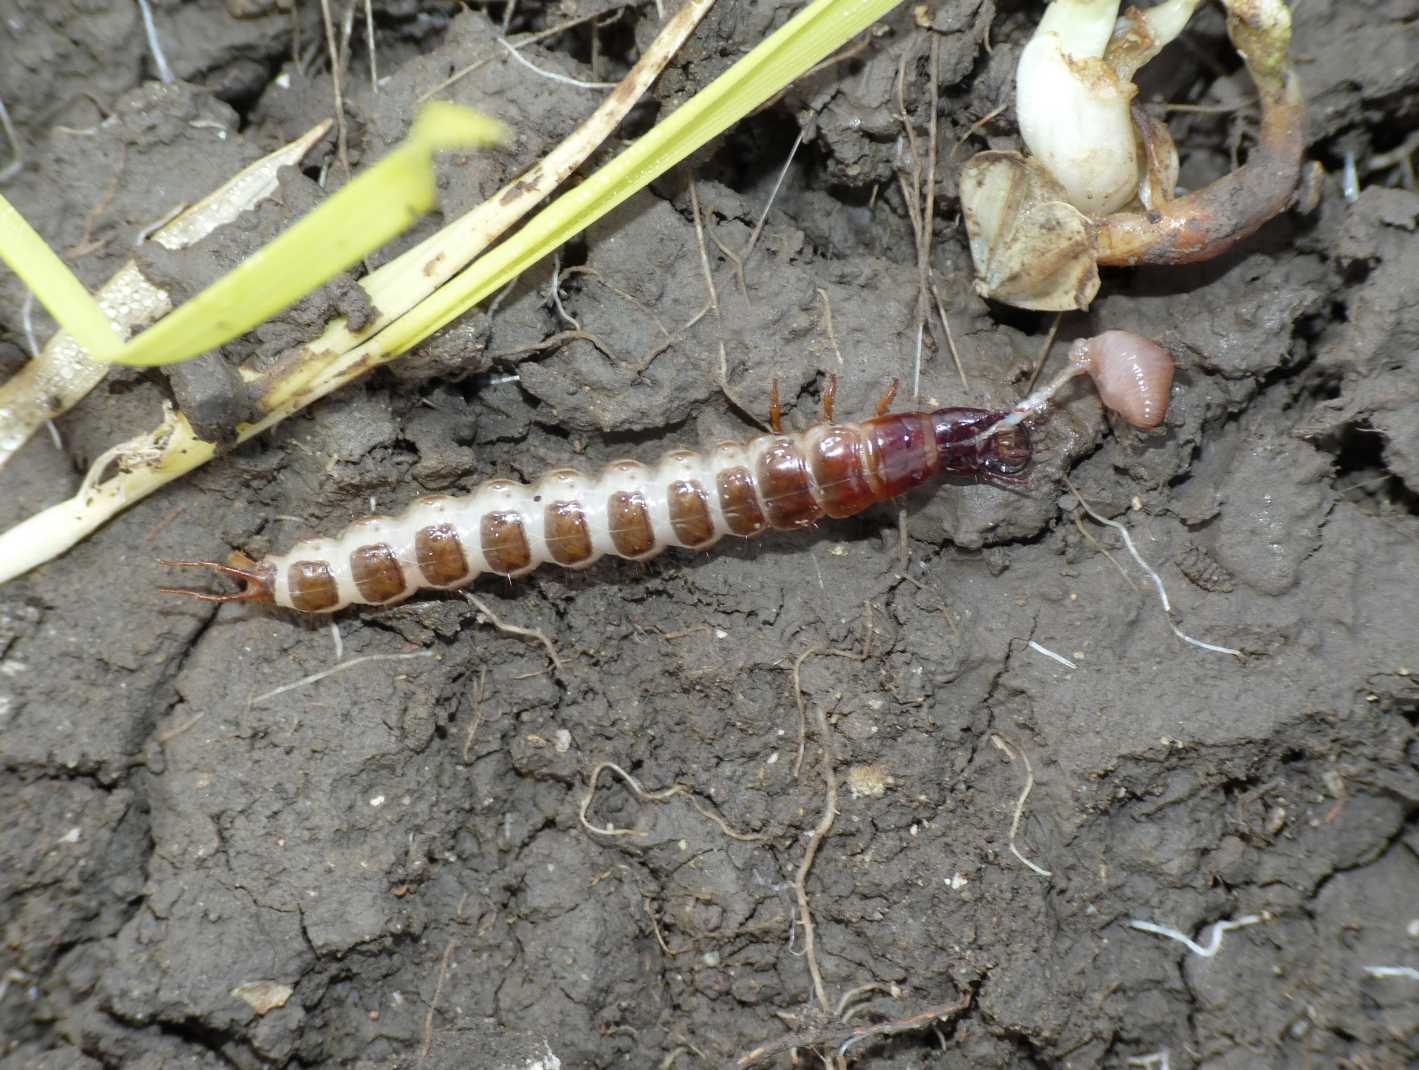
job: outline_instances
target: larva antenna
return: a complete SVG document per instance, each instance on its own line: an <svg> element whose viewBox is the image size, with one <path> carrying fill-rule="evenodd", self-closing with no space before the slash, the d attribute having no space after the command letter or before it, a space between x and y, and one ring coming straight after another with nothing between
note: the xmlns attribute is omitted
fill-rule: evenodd
<svg viewBox="0 0 1419 1070"><path fill-rule="evenodd" d="M244 602L274 602L272 570L262 567L243 554L234 554L231 564L208 560L174 560L160 559L159 564L168 567L184 567L205 568L243 583L243 589L238 592L222 594L180 587L160 587L160 592L184 596L211 603Z"/></svg>

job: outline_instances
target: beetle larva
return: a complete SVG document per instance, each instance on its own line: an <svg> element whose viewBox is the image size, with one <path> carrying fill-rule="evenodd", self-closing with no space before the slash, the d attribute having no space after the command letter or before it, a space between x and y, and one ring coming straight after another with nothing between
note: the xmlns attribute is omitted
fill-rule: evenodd
<svg viewBox="0 0 1419 1070"><path fill-rule="evenodd" d="M990 432L1008 412L949 406L932 411L883 414L859 423L823 423L796 434L765 434L746 443L723 442L702 453L675 449L653 467L629 460L614 461L593 478L569 469L552 470L530 485L496 478L466 496L419 498L400 516L359 519L337 537L302 540L285 554L231 564L208 561L168 562L212 569L245 582L245 590L228 595L169 589L206 600L268 602L305 612L333 612L351 604L388 605L425 588L452 589L466 585L485 572L516 578L547 562L583 569L609 553L635 561L651 557L672 546L703 550L727 535L753 537L769 529L792 530L826 517L846 518L948 473L1010 481L1025 469L1033 456L1029 433L1023 424Z"/></svg>
<svg viewBox="0 0 1419 1070"><path fill-rule="evenodd" d="M516 578L547 562L584 569L606 554L640 561L673 546L704 550L728 534L750 538L770 529L795 530L825 517L846 518L948 473L1013 483L1034 457L1028 427L1072 378L1086 373L1094 380L1104 403L1139 428L1155 428L1166 415L1174 363L1166 348L1129 332L1114 331L1075 343L1068 368L1009 410L952 407L887 415L895 384L874 418L858 423L823 423L796 434L765 434L746 443L723 442L704 453L672 450L653 468L631 460L614 461L593 478L567 468L551 471L530 485L495 478L465 497L419 498L400 516L359 519L336 538L305 539L285 554L227 564L211 561L170 561L165 564L209 568L245 583L241 593L219 594L165 587L168 591L214 602L263 601L305 612L333 612L351 604L391 605L424 588L455 589L488 572ZM823 404L829 422L836 383L832 379ZM778 431L778 403L775 391L772 422Z"/></svg>

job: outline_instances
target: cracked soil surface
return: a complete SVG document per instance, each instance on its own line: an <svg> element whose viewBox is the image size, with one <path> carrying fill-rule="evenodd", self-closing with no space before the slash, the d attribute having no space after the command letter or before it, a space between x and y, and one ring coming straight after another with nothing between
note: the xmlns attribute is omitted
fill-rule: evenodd
<svg viewBox="0 0 1419 1070"><path fill-rule="evenodd" d="M918 265L906 201L914 178L897 93L925 150L934 48L939 122L932 257L962 370L934 316L920 366L922 403L1005 405L1021 395L1053 318L987 304L972 293L955 176L970 152L1018 145L1009 104L1014 64L1038 5L944 0L933 9L897 11L851 61L825 69L628 203L505 295L412 354L136 505L71 552L0 591L0 1069L308 1066L494 1068L720 1066L790 1036L854 1067L1394 1068L1419 1064L1419 211L1411 160L1382 163L1419 123L1416 0L1301 0L1293 46L1310 105L1310 153L1332 172L1315 211L1278 218L1224 260L1196 268L1108 273L1093 309L1063 319L1052 361L1072 338L1121 327L1162 340L1181 365L1166 426L1147 435L1111 423L1082 386L1052 418L1026 489L947 484L849 521L690 552L473 587L505 623L544 631L564 666L455 595L327 619L169 598L157 559L259 554L426 494L754 434L777 379L792 427L814 421L827 374L839 376L838 412L866 415L890 379L914 380ZM123 263L142 229L330 113L319 5L203 0L155 5L177 86L152 85L138 8L127 0L0 1L0 91L27 149L4 193L92 287ZM656 31L657 9L572 0L481 9L390 0L374 4L381 89L371 94L363 32L356 30L347 87L351 158L372 161L403 135L419 96L481 57L493 58L442 93L495 114L518 132L508 149L440 162L442 215L461 213L557 144L600 97L510 63L490 38L599 14L524 50L538 67L588 81L615 80ZM120 370L0 473L0 525L73 493L93 457L154 422L172 392L201 400L202 380ZM1251 142L1250 86L1208 8L1144 86L1145 98L1227 106L1170 116L1189 187L1212 180ZM631 135L707 82L793 12L787 0L721 0L628 123ZM146 267L177 290L194 291L311 203L335 150L325 144L254 219ZM221 361L261 360L344 307L336 286L222 350ZM1183 644L1114 531L1079 515L1079 496L1126 526L1167 587L1179 627L1244 659ZM0 273L0 377L24 360L23 289ZM1207 947L1214 922L1252 917L1205 957L1128 922L1166 924ZM709 315L690 184L695 185L719 304ZM800 128L805 134L750 257L742 256ZM794 882L813 843L804 890L813 923L814 984ZM1347 200L1337 176L1347 151L1358 161L1359 194ZM850 1028L905 1023L848 1044ZM832 780L836 818L817 839Z"/></svg>

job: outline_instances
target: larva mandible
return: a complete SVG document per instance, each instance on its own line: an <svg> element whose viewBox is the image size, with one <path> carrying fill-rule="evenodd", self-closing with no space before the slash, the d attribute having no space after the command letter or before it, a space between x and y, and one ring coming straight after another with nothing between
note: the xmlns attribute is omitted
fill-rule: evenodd
<svg viewBox="0 0 1419 1070"><path fill-rule="evenodd" d="M284 554L236 564L201 561L166 563L209 568L245 582L243 592L221 595L178 589L166 589L210 601L266 601L304 612L333 612L351 604L388 605L422 590L463 587L485 572L516 578L549 561L579 570L608 554L634 560L650 558L670 545L703 550L727 535L751 537L770 529L795 530L825 517L846 518L948 473L1009 481L1023 471L1033 457L1029 432L1024 425L989 434L1007 412L951 406L937 410L883 414L860 423L822 423L796 434L764 434L746 443L724 442L705 451L673 450L652 467L628 459L612 462L593 478L568 468L552 470L530 485L496 478L466 496L421 498L399 516L358 519L335 538L304 539Z"/></svg>
<svg viewBox="0 0 1419 1070"><path fill-rule="evenodd" d="M1166 411L1173 370L1172 355L1155 343L1127 332L1113 331L1075 344L1070 366L1051 382L1009 410L957 407L887 414L890 393L875 417L860 423L831 423L831 394L825 397L826 422L795 434L773 433L742 443L724 442L704 452L672 450L653 468L631 460L614 461L593 478L571 469L553 469L531 485L495 478L466 496L419 498L399 517L369 517L356 521L337 537L304 539L285 554L227 564L211 561L169 561L164 564L211 569L245 583L238 593L217 594L178 588L163 589L211 602L246 601L271 603L304 612L333 612L352 604L389 605L424 589L456 589L489 572L513 579L549 562L580 570L609 554L637 561L654 556L670 545L704 550L728 534L750 538L770 529L795 530L825 517L846 518L949 473L1003 482L1016 481L1033 458L1029 424L1072 377L1087 373L1095 380L1105 404L1139 428L1157 427Z"/></svg>

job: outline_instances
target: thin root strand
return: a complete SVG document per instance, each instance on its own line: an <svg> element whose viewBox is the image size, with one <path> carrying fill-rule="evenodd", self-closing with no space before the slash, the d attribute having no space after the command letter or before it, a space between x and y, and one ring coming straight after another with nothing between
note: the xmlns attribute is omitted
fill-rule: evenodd
<svg viewBox="0 0 1419 1070"><path fill-rule="evenodd" d="M827 1027L817 1032L785 1036L759 1045L736 1058L733 1066L741 1069L753 1066L777 1054L797 1049L835 1050L841 1052L848 1046L876 1036L892 1036L911 1032L929 1027L963 1012L971 1006L973 994L968 991L961 999L951 1003L931 1007L903 1018L867 1025L852 1027L840 1024Z"/></svg>
<svg viewBox="0 0 1419 1070"><path fill-rule="evenodd" d="M485 601L466 591L462 594L495 629L506 634L517 636L537 641L543 646L551 663L559 675L566 676L565 666L550 638L540 629L532 629L506 623L489 607Z"/></svg>
<svg viewBox="0 0 1419 1070"><path fill-rule="evenodd" d="M1026 803L1035 784L1035 778L1030 760L1022 747L1013 748L998 734L993 733L989 738L992 744L1012 762L1017 752L1024 762L1026 774L1026 779L1023 789L1016 802L1008 834L1008 845L1011 852L1017 859L1036 874L1046 878L1052 878L1052 872L1034 863L1021 852L1017 845L1017 838Z"/></svg>

